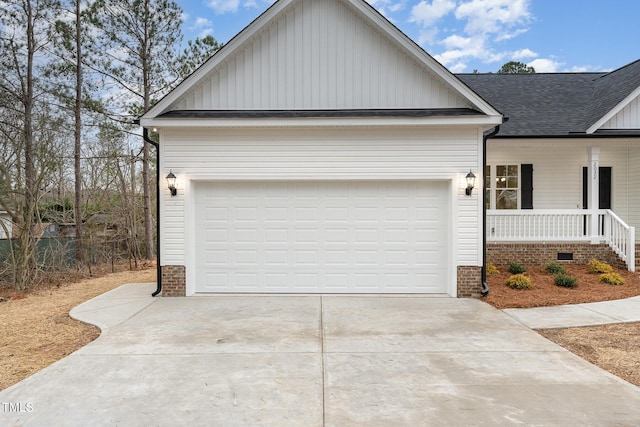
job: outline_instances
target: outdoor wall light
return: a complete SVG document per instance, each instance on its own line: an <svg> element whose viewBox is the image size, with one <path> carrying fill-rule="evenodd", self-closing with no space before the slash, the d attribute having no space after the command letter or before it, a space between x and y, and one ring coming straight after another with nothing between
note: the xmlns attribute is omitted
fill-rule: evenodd
<svg viewBox="0 0 640 427"><path fill-rule="evenodd" d="M466 181L467 185L465 191L466 196L470 196L472 195L472 191L475 185L475 181L476 177L472 172L470 169L470 171L466 176Z"/></svg>
<svg viewBox="0 0 640 427"><path fill-rule="evenodd" d="M176 180L177 179L175 175L174 175L171 170L170 172L166 177L169 189L172 197L177 195Z"/></svg>

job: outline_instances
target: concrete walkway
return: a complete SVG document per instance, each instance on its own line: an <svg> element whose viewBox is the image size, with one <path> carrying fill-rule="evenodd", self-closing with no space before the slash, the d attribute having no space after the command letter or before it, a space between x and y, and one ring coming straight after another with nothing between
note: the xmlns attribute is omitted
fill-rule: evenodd
<svg viewBox="0 0 640 427"><path fill-rule="evenodd" d="M640 296L621 300L592 303L532 308L520 309L504 309L503 311L515 319L533 329L576 327L617 323L640 322Z"/></svg>
<svg viewBox="0 0 640 427"><path fill-rule="evenodd" d="M128 425L171 426L351 426L486 425L587 426L640 425L640 389L592 365L547 340L504 313L478 300L427 297L305 296L215 296L184 298L150 298L154 285L126 285L74 308L72 316L99 325L104 331L97 340L0 394L0 426L109 426Z"/></svg>

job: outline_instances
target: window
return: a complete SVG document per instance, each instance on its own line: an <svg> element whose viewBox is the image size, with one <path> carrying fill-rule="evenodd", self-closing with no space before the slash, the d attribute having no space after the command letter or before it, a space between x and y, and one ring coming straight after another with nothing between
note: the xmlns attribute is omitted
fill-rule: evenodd
<svg viewBox="0 0 640 427"><path fill-rule="evenodd" d="M514 165L486 165L485 174L486 208L506 210L513 209L533 209L533 164Z"/></svg>
<svg viewBox="0 0 640 427"><path fill-rule="evenodd" d="M495 203L496 209L518 209L519 168L518 165L498 165L496 168L496 177L495 181L496 185L496 201Z"/></svg>

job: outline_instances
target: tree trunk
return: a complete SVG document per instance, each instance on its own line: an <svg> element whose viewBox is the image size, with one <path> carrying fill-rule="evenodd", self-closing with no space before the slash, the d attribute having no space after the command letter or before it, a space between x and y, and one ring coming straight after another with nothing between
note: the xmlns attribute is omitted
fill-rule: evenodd
<svg viewBox="0 0 640 427"><path fill-rule="evenodd" d="M155 259L153 231L153 221L151 197L150 166L150 148L143 136L143 202L146 258L149 259ZM149 9L150 7L149 0L145 0L144 38L144 48L141 49L142 55L142 61L143 85L144 89L143 100L144 113L150 109L150 96L151 88L149 76L150 71L147 54L150 51L148 47L151 42L148 29L149 15Z"/></svg>
<svg viewBox="0 0 640 427"><path fill-rule="evenodd" d="M27 17L27 61L26 74L24 78L24 87L23 104L25 117L23 133L24 143L25 171L25 190L23 219L23 226L20 232L20 242L16 280L14 284L19 289L26 289L35 277L36 269L34 226L34 217L36 213L37 202L36 174L34 161L33 136L33 124L32 120L34 96L33 77L34 57L36 45L33 23L34 19L31 1L25 2Z"/></svg>
<svg viewBox="0 0 640 427"><path fill-rule="evenodd" d="M75 111L74 159L75 199L74 217L75 225L76 255L76 260L80 265L83 261L84 256L82 238L83 238L82 221L82 182L81 159L81 143L82 121L81 111L82 107L82 97L83 93L82 88L83 84L82 61L81 24L81 15L80 0L76 0L75 4L76 22L76 30L75 34L76 40L76 88Z"/></svg>

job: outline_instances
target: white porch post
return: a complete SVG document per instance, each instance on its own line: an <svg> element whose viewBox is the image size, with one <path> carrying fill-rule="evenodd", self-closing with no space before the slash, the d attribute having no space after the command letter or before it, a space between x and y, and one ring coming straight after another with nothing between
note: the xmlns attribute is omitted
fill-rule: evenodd
<svg viewBox="0 0 640 427"><path fill-rule="evenodd" d="M598 220L599 198L599 161L600 147L589 147L588 152L589 165L588 166L588 177L587 181L588 185L588 208L591 216L590 223L590 231L591 243L595 244L599 243L600 239L598 235Z"/></svg>

